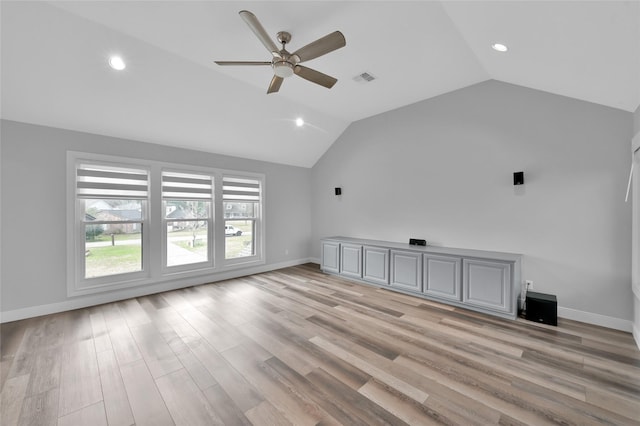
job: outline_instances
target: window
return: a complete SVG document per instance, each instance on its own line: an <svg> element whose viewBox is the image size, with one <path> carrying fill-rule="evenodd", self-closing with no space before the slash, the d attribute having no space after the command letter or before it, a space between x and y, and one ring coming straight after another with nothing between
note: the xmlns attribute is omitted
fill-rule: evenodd
<svg viewBox="0 0 640 426"><path fill-rule="evenodd" d="M175 281L183 285L199 281L194 277L203 276L264 263L264 231L262 207L264 190L264 175L144 160L69 151L67 176L68 184L68 232L67 245L68 295L73 296L128 288L135 286Z"/></svg>
<svg viewBox="0 0 640 426"><path fill-rule="evenodd" d="M224 220L225 228L225 259L232 259L249 258L257 255L259 241L256 235L259 235L260 218L261 184L260 180L241 177L223 176L223 185Z"/></svg>
<svg viewBox="0 0 640 426"><path fill-rule="evenodd" d="M163 171L162 176L162 194L164 206L164 217L163 224L165 247L165 267L177 267L183 265L201 264L210 265L212 257L212 247L209 243L212 239L210 234L213 229L212 221L213 177L209 175Z"/></svg>
<svg viewBox="0 0 640 426"><path fill-rule="evenodd" d="M141 275L144 271L144 251L143 242L147 227L148 183L148 171L140 168L130 168L97 163L79 162L75 167L76 209L80 218L77 224L79 277L81 282L93 281L100 284L108 276L133 277Z"/></svg>

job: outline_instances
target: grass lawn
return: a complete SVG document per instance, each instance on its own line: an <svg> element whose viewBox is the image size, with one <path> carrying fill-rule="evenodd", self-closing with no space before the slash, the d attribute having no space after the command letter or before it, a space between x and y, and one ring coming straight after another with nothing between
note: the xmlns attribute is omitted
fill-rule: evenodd
<svg viewBox="0 0 640 426"><path fill-rule="evenodd" d="M90 278L125 273L136 272L142 270L142 249L140 243L140 233L132 234L114 234L115 245L107 245L99 247L90 247L86 256L85 277ZM225 258L230 259L252 255L254 249L253 245L252 225L251 221L240 220L226 221L244 233L240 236L225 236ZM170 242L195 254L200 254L206 258L207 250L207 228L196 229L196 239L195 248L193 244L193 232L189 230L176 231L168 234ZM111 234L103 234L91 242L111 242ZM138 240L137 244L132 240Z"/></svg>
<svg viewBox="0 0 640 426"><path fill-rule="evenodd" d="M86 263L85 277L89 278L124 273L140 271L142 268L142 250L140 245L131 244L121 245L99 247L93 247L89 250L89 254L85 257Z"/></svg>
<svg viewBox="0 0 640 426"><path fill-rule="evenodd" d="M253 241L253 235L252 222L244 220L235 220L231 221L226 221L226 224L232 225L243 232L241 236L225 236L225 259L231 259L251 255L254 248L252 247Z"/></svg>

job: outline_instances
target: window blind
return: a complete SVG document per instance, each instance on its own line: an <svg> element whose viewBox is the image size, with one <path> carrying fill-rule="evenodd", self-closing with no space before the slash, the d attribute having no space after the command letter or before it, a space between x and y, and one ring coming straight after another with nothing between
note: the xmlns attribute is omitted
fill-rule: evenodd
<svg viewBox="0 0 640 426"><path fill-rule="evenodd" d="M164 199L180 199L184 200L205 199L212 199L213 180L212 176L206 175L191 174L174 172L162 172L162 195Z"/></svg>
<svg viewBox="0 0 640 426"><path fill-rule="evenodd" d="M85 163L79 163L76 168L76 194L78 198L89 199L140 199L148 197L148 186L149 178L147 170L141 169L126 168Z"/></svg>
<svg viewBox="0 0 640 426"><path fill-rule="evenodd" d="M261 197L261 181L254 179L224 176L223 179L223 201L230 202L259 202Z"/></svg>

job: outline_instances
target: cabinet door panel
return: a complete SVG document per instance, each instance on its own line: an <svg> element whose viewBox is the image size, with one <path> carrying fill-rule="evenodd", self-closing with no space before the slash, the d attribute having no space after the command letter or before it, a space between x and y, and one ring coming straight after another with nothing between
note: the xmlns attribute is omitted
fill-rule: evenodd
<svg viewBox="0 0 640 426"><path fill-rule="evenodd" d="M391 276L390 285L401 289L413 291L422 291L422 255L419 253L391 250Z"/></svg>
<svg viewBox="0 0 640 426"><path fill-rule="evenodd" d="M341 247L341 253L340 262L341 266L340 270L340 274L356 278L362 278L362 246L358 245L342 244Z"/></svg>
<svg viewBox="0 0 640 426"><path fill-rule="evenodd" d="M510 312L511 308L511 267L509 263L490 261L463 259L463 292L464 302L475 306L493 309L499 311Z"/></svg>
<svg viewBox="0 0 640 426"><path fill-rule="evenodd" d="M461 290L461 277L462 262L461 258L435 255L428 255L424 254L424 293L438 297L459 301L462 299Z"/></svg>
<svg viewBox="0 0 640 426"><path fill-rule="evenodd" d="M380 248L363 246L363 279L373 283L387 285L389 284L389 249Z"/></svg>
<svg viewBox="0 0 640 426"><path fill-rule="evenodd" d="M326 272L339 273L339 262L340 244L332 242L322 242L322 265L321 269Z"/></svg>

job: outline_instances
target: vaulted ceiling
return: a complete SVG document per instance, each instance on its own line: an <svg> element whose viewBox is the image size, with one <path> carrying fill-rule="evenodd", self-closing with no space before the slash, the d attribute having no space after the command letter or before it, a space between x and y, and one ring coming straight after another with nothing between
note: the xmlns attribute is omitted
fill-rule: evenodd
<svg viewBox="0 0 640 426"><path fill-rule="evenodd" d="M633 112L640 103L640 1L353 1L227 1L79 1L69 2L1 1L1 118L306 167L311 167L352 122L487 80L494 79ZM304 64L339 79L330 90L294 76L286 78L278 94L265 94L273 73L270 67L219 67L213 60L270 60L271 56L237 13L243 9L253 11L272 38L282 29L291 33L290 52L337 29L346 36L347 46ZM120 73L106 64L111 54L120 54L128 64ZM490 48L495 41L509 46L508 53L499 53ZM372 82L356 81L355 77L365 72L376 77ZM294 125L297 117L305 119L304 127Z"/></svg>

